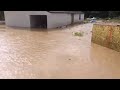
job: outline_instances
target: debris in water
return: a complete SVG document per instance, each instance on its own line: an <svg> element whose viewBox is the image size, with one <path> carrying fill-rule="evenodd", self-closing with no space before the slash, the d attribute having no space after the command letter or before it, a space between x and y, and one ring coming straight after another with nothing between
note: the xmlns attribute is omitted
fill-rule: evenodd
<svg viewBox="0 0 120 90"><path fill-rule="evenodd" d="M74 32L73 35L76 36L81 36L79 37L83 36L84 32Z"/></svg>
<svg viewBox="0 0 120 90"><path fill-rule="evenodd" d="M61 28L66 28L68 26L64 26Z"/></svg>
<svg viewBox="0 0 120 90"><path fill-rule="evenodd" d="M69 60L71 60L70 58Z"/></svg>

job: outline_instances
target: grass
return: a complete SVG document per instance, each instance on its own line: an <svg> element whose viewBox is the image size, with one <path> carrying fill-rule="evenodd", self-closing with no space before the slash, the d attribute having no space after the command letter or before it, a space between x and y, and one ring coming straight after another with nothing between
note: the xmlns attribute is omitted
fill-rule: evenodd
<svg viewBox="0 0 120 90"><path fill-rule="evenodd" d="M100 19L104 22L111 22L120 23L120 18L108 18L104 19Z"/></svg>
<svg viewBox="0 0 120 90"><path fill-rule="evenodd" d="M115 22L120 23L120 19L112 19L108 21L112 22Z"/></svg>
<svg viewBox="0 0 120 90"><path fill-rule="evenodd" d="M75 31L74 36L77 36L82 37L84 33L85 32L76 32Z"/></svg>

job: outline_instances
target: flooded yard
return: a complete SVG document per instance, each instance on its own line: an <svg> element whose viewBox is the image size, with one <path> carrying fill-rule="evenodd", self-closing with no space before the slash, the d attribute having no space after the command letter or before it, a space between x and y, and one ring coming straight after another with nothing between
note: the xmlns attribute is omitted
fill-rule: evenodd
<svg viewBox="0 0 120 90"><path fill-rule="evenodd" d="M83 24L72 27L69 27L61 29L48 30L44 30L21 28L13 28L7 27L3 25L0 25L0 78L7 79L5 78L19 79L23 78L24 79L43 79L41 78L50 79L56 79L73 78L73 79L77 78L81 79L88 78L86 79L93 78L97 79L106 78L120 78L120 53L102 46L92 43L91 42L91 36L92 24ZM79 37L80 36L74 36L72 33L80 31L84 32L83 36Z"/></svg>

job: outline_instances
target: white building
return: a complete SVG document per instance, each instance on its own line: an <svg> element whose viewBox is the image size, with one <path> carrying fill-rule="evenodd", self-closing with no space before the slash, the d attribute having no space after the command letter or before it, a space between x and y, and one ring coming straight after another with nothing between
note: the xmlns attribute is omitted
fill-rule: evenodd
<svg viewBox="0 0 120 90"><path fill-rule="evenodd" d="M36 28L40 27L38 28L54 28L66 25L68 25L75 22L80 22L84 20L84 13L83 13L79 11L4 11L5 17L5 22L7 26L22 27Z"/></svg>

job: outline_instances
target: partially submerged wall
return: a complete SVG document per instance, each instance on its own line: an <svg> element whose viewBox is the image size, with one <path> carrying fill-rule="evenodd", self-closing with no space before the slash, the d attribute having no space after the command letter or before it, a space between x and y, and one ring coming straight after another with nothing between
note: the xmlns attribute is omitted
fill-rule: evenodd
<svg viewBox="0 0 120 90"><path fill-rule="evenodd" d="M47 26L48 24L47 28L54 28L62 26L71 24L71 14L61 13L50 13L46 11L7 11L3 12L5 13L5 21L7 26L23 27L30 27L30 15L47 15ZM75 14L74 17L74 22L78 22L84 19L83 16L84 18L84 14L81 14L81 18L79 19L80 14L79 16L79 14Z"/></svg>
<svg viewBox="0 0 120 90"><path fill-rule="evenodd" d="M66 25L71 24L71 15L69 14L51 14L53 15L49 15L48 18L48 28L53 28L62 26Z"/></svg>
<svg viewBox="0 0 120 90"><path fill-rule="evenodd" d="M92 36L92 42L98 44L109 48L120 52L120 26L118 25L105 25L99 24L95 24L93 25Z"/></svg>
<svg viewBox="0 0 120 90"><path fill-rule="evenodd" d="M47 17L48 21L48 28L54 28L62 26L71 24L72 20L71 17L72 19L71 14L61 13L62 14L59 13L56 13L48 15L48 19ZM72 23L80 22L84 20L84 14L74 14L74 22ZM80 17L82 18L79 18Z"/></svg>
<svg viewBox="0 0 120 90"><path fill-rule="evenodd" d="M84 14L81 14L81 21L84 21Z"/></svg>
<svg viewBox="0 0 120 90"><path fill-rule="evenodd" d="M5 21L7 26L11 26L20 27L30 27L30 15L49 15L49 13L45 11L4 11L5 15Z"/></svg>
<svg viewBox="0 0 120 90"><path fill-rule="evenodd" d="M25 14L27 14L27 13L23 11L5 11L5 22L7 26L11 26L20 27L29 27L30 25L29 20L29 16Z"/></svg>

